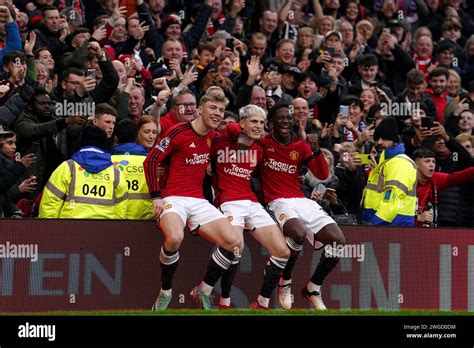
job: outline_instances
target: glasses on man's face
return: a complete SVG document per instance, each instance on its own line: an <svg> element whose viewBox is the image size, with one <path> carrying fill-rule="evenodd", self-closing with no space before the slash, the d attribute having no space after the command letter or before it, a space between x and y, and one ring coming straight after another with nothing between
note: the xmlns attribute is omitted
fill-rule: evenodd
<svg viewBox="0 0 474 348"><path fill-rule="evenodd" d="M78 81L63 80L67 83L70 83L76 86L80 85L82 83Z"/></svg>
<svg viewBox="0 0 474 348"><path fill-rule="evenodd" d="M294 53L295 51L295 49L293 48L280 48L279 50L284 53Z"/></svg>

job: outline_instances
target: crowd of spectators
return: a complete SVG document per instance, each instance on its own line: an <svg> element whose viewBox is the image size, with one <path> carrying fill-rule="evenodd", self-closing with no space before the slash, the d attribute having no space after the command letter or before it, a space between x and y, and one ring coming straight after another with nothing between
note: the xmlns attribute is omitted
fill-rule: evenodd
<svg viewBox="0 0 474 348"><path fill-rule="evenodd" d="M404 153L416 161L418 193L416 224L422 226L474 226L474 174L470 169L474 163L474 0L463 0L141 0L124 2L108 0L0 0L0 63L3 67L0 81L0 217L34 217L38 215L43 189L56 168L80 149L80 133L88 123L101 128L107 135L106 151L113 152L118 143L114 131L116 123L126 119L137 125L137 142L148 151L175 123L194 120L202 94L223 90L230 102L218 131L225 132L229 123L238 121L238 109L252 103L267 110L280 103L289 105L295 121L293 136L305 139L310 134L316 134L331 170L327 180L319 180L306 170L301 173L302 190L334 216L348 216L360 224L363 207L361 203L370 171L374 168L380 154L374 144L374 129L387 116L394 116ZM207 197L213 192L205 187Z"/></svg>

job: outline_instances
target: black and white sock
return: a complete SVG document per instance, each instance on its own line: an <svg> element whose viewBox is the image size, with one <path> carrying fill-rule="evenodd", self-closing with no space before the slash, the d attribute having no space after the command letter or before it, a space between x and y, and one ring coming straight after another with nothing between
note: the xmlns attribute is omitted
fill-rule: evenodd
<svg viewBox="0 0 474 348"><path fill-rule="evenodd" d="M291 253L282 275L282 280L279 285L285 285L285 283L289 283L292 277L292 271L295 265L301 251L303 247L303 245L297 243L292 239L290 237L286 237L286 242L289 248Z"/></svg>
<svg viewBox="0 0 474 348"><path fill-rule="evenodd" d="M232 285L234 281L235 276L237 272L241 257L240 255L236 256L231 265L223 274L221 280L221 300L226 299L220 304L229 305L230 305L230 296Z"/></svg>
<svg viewBox="0 0 474 348"><path fill-rule="evenodd" d="M163 247L161 248L160 257L161 275L162 287L161 292L169 296L171 295L172 289L172 281L176 270L179 264L179 252L177 251L172 252L168 251Z"/></svg>
<svg viewBox="0 0 474 348"><path fill-rule="evenodd" d="M211 294L212 290L219 279L226 270L231 266L232 262L235 258L234 253L226 250L220 247L218 247L214 253L213 253L208 265L206 273L202 282L201 281L200 290L203 294L208 296Z"/></svg>
<svg viewBox="0 0 474 348"><path fill-rule="evenodd" d="M262 297L269 300L273 291L277 285L279 280L286 265L287 265L288 259L284 258L279 258L271 256L269 260L265 269L265 273L263 283L260 291L259 302L263 307L268 307L268 301L265 301L266 305L262 304L261 299Z"/></svg>

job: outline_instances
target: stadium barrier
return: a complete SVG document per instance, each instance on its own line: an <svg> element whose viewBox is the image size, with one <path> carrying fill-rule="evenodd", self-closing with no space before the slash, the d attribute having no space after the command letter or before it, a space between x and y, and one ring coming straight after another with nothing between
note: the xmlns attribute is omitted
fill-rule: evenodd
<svg viewBox="0 0 474 348"><path fill-rule="evenodd" d="M49 220L0 220L0 312L64 311L134 309L150 309L160 289L159 254L163 237L157 230L155 222L138 221ZM343 226L348 244L338 266L328 278L323 288L323 298L329 309L401 309L406 308L474 311L474 231L462 229L431 229L354 226ZM185 237L180 253L180 263L174 282L173 298L169 308L196 308L188 293L200 281L205 271L212 248L210 243L190 234ZM234 307L247 308L259 293L264 269L269 253L250 236L246 235L246 246L232 293ZM310 270L314 270L322 251L312 251L307 243L294 272L293 286L294 308L307 308L308 304L300 297L300 290L311 276ZM269 305L279 308L274 295ZM219 285L214 292L217 300L219 293Z"/></svg>

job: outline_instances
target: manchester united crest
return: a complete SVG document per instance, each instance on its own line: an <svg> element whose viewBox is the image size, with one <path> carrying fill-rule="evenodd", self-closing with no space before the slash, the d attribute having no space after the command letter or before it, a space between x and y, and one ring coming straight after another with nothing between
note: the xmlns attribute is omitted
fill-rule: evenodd
<svg viewBox="0 0 474 348"><path fill-rule="evenodd" d="M299 155L300 154L296 151L291 151L289 155L291 159L291 160L296 161L298 159Z"/></svg>

